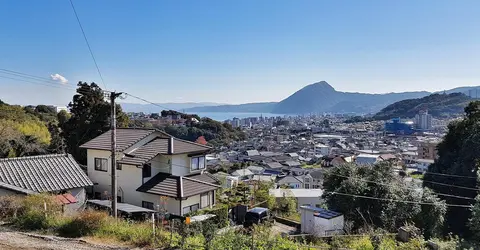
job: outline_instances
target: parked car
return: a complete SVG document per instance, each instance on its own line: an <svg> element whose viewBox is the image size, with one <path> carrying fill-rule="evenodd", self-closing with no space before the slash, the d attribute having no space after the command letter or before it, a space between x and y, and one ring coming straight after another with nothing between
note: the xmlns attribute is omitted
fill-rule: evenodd
<svg viewBox="0 0 480 250"><path fill-rule="evenodd" d="M253 225L254 224L259 224L265 222L274 222L273 216L271 214L268 208L256 207L247 211L247 212L245 216L244 227L249 227Z"/></svg>

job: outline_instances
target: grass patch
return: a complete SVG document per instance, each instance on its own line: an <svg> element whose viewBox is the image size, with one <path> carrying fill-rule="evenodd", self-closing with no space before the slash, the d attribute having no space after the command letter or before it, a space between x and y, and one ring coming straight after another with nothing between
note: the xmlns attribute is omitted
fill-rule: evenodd
<svg viewBox="0 0 480 250"><path fill-rule="evenodd" d="M423 174L411 174L410 177L415 179L419 179L423 180L424 176Z"/></svg>

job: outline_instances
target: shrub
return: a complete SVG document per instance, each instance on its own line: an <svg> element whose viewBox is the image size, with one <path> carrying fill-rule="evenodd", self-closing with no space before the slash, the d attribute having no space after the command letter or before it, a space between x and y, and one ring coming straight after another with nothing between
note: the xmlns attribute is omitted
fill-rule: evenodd
<svg viewBox="0 0 480 250"><path fill-rule="evenodd" d="M25 230L34 230L47 229L49 228L51 224L48 218L43 212L37 211L28 211L23 214L15 219L14 224L19 228Z"/></svg>
<svg viewBox="0 0 480 250"><path fill-rule="evenodd" d="M43 193L41 194L29 195L24 198L21 203L21 208L19 212L22 213L26 213L30 211L37 211L37 212L41 211L48 216L59 215L57 214L62 213L62 207L57 201L54 196L47 194Z"/></svg>
<svg viewBox="0 0 480 250"><path fill-rule="evenodd" d="M22 197L13 195L10 195L6 196L0 196L0 220L8 220L13 218L16 217L18 211L22 206Z"/></svg>
<svg viewBox="0 0 480 250"><path fill-rule="evenodd" d="M59 228L59 235L66 237L79 237L88 235L92 235L102 227L105 222L108 215L103 212L91 210L87 210L79 214L73 218L70 222L65 224Z"/></svg>
<svg viewBox="0 0 480 250"><path fill-rule="evenodd" d="M380 243L378 247L379 250L395 250L397 246L396 241L394 239L390 238L383 238Z"/></svg>

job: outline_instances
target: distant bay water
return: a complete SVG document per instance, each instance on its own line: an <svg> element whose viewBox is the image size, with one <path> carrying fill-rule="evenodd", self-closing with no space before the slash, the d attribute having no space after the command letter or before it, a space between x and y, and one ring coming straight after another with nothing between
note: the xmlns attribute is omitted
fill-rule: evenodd
<svg viewBox="0 0 480 250"><path fill-rule="evenodd" d="M247 113L227 112L191 112L196 114L201 117L208 117L214 120L219 121L223 121L235 118L239 118L239 119L251 117L261 117L259 116L268 117L275 117L280 116L284 116L280 114L264 113Z"/></svg>

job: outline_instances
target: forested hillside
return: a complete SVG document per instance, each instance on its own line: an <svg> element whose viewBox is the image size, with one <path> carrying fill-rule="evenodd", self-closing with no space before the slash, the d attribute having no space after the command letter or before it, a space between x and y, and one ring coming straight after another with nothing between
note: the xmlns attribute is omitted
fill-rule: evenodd
<svg viewBox="0 0 480 250"><path fill-rule="evenodd" d="M47 153L57 153L63 151L61 140L59 141L58 119L56 111L48 106L40 105L36 107L28 106L24 107L8 104L0 101L0 157L13 157L35 155ZM61 112L58 116L67 116L66 112Z"/></svg>
<svg viewBox="0 0 480 250"><path fill-rule="evenodd" d="M413 118L421 110L426 110L435 117L438 117L455 114L461 114L471 100L471 98L461 93L454 93L450 94L433 94L422 98L414 99L409 99L397 102L390 105L383 109L374 116L375 119L382 120L390 119L395 117L408 118Z"/></svg>

